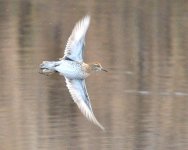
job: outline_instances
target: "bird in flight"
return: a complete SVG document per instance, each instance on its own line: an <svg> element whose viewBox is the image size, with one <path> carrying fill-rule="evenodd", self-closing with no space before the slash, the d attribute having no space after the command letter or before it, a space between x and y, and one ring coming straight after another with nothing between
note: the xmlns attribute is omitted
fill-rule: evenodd
<svg viewBox="0 0 188 150"><path fill-rule="evenodd" d="M76 24L70 36L66 45L64 53L64 57L63 57L56 61L43 61L40 65L40 73L47 75L53 74L54 73L58 73L63 76L65 77L66 84L73 99L85 117L103 130L104 130L104 127L99 123L94 114L91 105L90 99L86 88L85 79L86 78L93 72L103 71L108 72L101 65L100 63L94 63L88 64L83 62L83 58L85 42L85 36L89 26L90 22L90 16L86 16L83 18L78 22Z"/></svg>

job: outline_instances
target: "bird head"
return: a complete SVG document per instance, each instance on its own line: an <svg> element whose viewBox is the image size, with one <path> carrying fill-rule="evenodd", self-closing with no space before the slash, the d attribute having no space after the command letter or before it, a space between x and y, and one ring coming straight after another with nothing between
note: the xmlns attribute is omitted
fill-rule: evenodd
<svg viewBox="0 0 188 150"><path fill-rule="evenodd" d="M94 71L102 71L109 72L103 68L100 63L94 63L92 64L91 65L91 69Z"/></svg>

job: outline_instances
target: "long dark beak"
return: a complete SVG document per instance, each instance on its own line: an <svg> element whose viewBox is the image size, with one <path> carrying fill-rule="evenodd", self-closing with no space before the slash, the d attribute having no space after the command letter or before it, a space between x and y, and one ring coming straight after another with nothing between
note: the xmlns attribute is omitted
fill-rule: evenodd
<svg viewBox="0 0 188 150"><path fill-rule="evenodd" d="M108 71L102 68L101 69L102 71L107 72L108 72Z"/></svg>

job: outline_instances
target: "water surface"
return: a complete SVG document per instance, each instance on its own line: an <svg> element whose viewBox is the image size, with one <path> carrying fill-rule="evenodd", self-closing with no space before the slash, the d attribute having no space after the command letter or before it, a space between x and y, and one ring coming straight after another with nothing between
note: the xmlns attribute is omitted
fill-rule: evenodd
<svg viewBox="0 0 188 150"><path fill-rule="evenodd" d="M128 0L108 1L49 1L16 0L12 2L1 0L0 5L0 62L1 66L0 83L0 150L60 150L64 149L73 150L97 150L101 149L134 150L183 150L188 148L188 68L188 51L187 38L188 6L187 2L174 0L170 1L132 1ZM74 103L65 85L64 78L57 75L49 77L38 73L39 64L44 60L55 60L62 56L65 45L75 23L86 14L91 14L91 24L87 36L85 55L85 62L99 61L110 72L93 74L86 81L94 112L101 124L107 129L104 133L97 127L85 119Z"/></svg>

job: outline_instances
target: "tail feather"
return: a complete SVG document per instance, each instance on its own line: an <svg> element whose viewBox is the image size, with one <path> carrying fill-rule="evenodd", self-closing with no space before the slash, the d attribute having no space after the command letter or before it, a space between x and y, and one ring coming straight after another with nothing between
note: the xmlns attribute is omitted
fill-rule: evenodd
<svg viewBox="0 0 188 150"><path fill-rule="evenodd" d="M56 61L43 61L41 65L40 63L40 70L41 68L40 73L42 74L49 75L54 73L55 71L56 73L55 67L58 65Z"/></svg>

